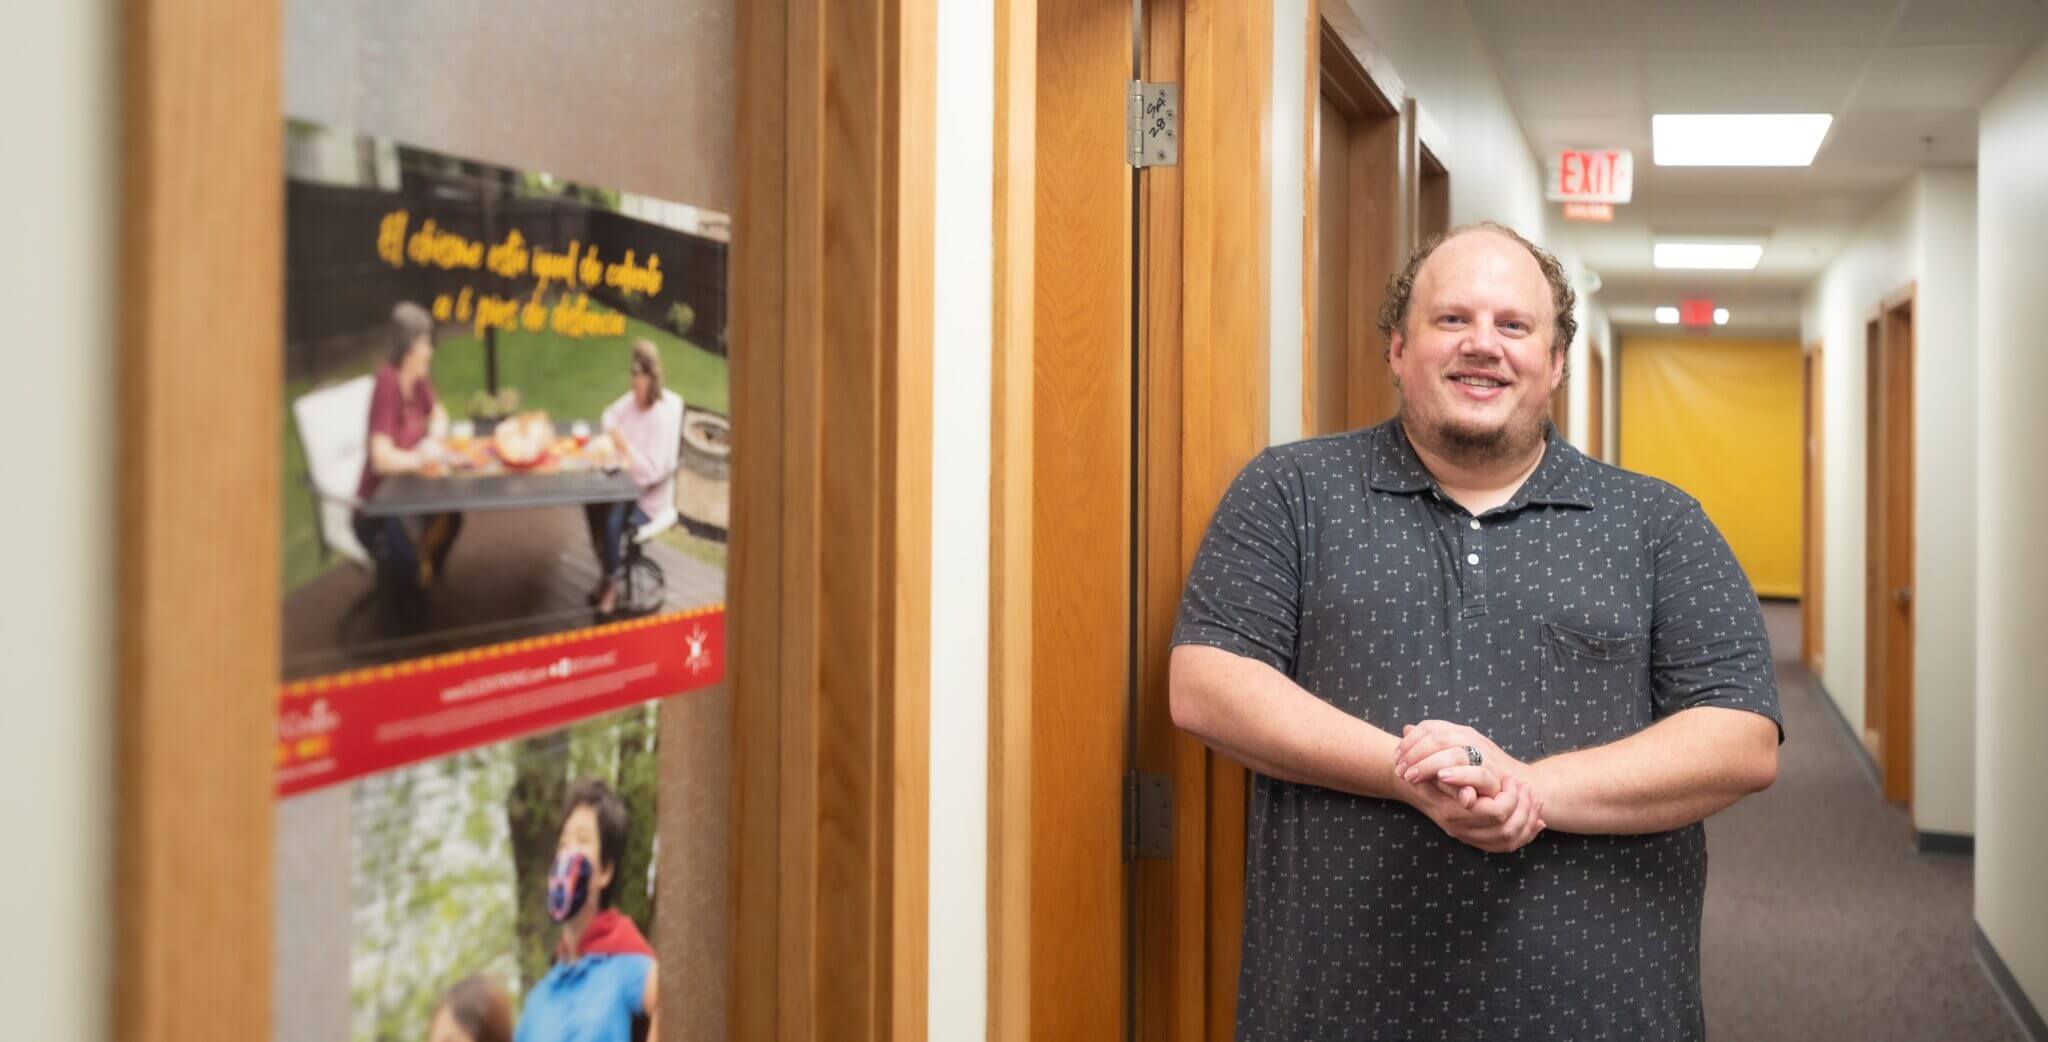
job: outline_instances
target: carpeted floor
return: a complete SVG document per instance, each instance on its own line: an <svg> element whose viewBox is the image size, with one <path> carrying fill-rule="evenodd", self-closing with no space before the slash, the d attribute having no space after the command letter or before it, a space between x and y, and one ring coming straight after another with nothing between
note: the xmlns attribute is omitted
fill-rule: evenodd
<svg viewBox="0 0 2048 1042"><path fill-rule="evenodd" d="M1798 658L1799 620L1796 604L1766 604L1776 654L1787 734L1776 785L1708 821L1710 863L1703 941L1703 986L1710 1036L1718 1042L1824 1042L1828 1040L1940 1042L2024 1042L2019 1027L1992 987L1972 950L1972 875L1968 860L1919 856L1907 812L1883 802L1848 734Z"/></svg>

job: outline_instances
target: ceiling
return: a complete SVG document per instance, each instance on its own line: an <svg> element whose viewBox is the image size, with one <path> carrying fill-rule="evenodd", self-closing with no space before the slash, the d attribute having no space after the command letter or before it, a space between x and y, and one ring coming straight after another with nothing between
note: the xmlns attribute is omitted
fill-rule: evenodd
<svg viewBox="0 0 2048 1042"><path fill-rule="evenodd" d="M1508 98L1532 147L1543 157L1561 148L1622 147L1635 153L1634 201L1617 209L1613 224L1564 222L1555 202L1550 211L1586 265L1601 276L1600 300L1618 330L1652 326L1651 308L1702 295L1731 310L1727 334L1797 334L1803 293L1872 209L1920 167L1975 163L1978 109L2048 33L2048 3L2043 0L1465 0L1471 17L1491 49ZM1806 168L1658 168L1652 162L1650 117L1657 113L1744 113L1825 111L1836 117L1813 165ZM1754 272L1659 272L1650 265L1652 236L1756 234L1766 245Z"/></svg>

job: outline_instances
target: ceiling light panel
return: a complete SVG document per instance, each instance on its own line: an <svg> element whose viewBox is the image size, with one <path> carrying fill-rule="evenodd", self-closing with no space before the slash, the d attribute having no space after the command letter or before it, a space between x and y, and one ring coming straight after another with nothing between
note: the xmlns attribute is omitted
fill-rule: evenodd
<svg viewBox="0 0 2048 1042"><path fill-rule="evenodd" d="M1652 116L1653 158L1656 166L1810 166L1834 118L1828 114L1779 114L1659 114Z"/></svg>
<svg viewBox="0 0 2048 1042"><path fill-rule="evenodd" d="M1696 270L1754 270L1761 258L1763 247L1758 243L1664 242L1653 243L1653 264L1657 269Z"/></svg>
<svg viewBox="0 0 2048 1042"><path fill-rule="evenodd" d="M1656 322L1660 324L1671 325L1677 324L1679 320L1679 309L1674 306L1659 306L1654 308L1654 317Z"/></svg>

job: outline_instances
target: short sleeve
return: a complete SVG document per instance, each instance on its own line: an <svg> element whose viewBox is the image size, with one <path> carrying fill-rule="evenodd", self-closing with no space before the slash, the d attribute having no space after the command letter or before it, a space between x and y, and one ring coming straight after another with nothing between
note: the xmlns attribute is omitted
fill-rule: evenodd
<svg viewBox="0 0 2048 1042"><path fill-rule="evenodd" d="M1782 743L1783 723L1770 644L1758 598L1723 537L1692 498L1683 496L1681 505L1665 522L1656 542L1655 597L1650 661L1655 715L1658 720L1688 708L1712 706L1753 711L1776 722Z"/></svg>
<svg viewBox="0 0 2048 1042"><path fill-rule="evenodd" d="M395 372L385 368L378 372L374 379L367 426L368 435L382 434L396 439L400 432L402 424L402 408L401 397Z"/></svg>
<svg viewBox="0 0 2048 1042"><path fill-rule="evenodd" d="M1269 451L1258 456L1238 474L1213 515L1184 589L1172 643L1212 646L1265 663L1291 676L1295 662L1302 592L1301 484L1298 471Z"/></svg>

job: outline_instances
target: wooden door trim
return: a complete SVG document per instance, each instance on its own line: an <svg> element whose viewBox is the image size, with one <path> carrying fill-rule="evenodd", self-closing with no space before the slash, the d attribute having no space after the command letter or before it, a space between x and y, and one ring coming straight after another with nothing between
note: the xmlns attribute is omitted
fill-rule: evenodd
<svg viewBox="0 0 2048 1042"><path fill-rule="evenodd" d="M1174 858L1139 862L1139 1038L1146 1040L1225 1040L1232 1036L1242 911L1246 771L1172 726L1167 697L1168 642L1183 580L1213 510L1229 482L1267 440L1267 308L1295 304L1271 300L1267 269L1270 178L1260 157L1270 114L1271 3L1255 2L1183 11L1172 1L1148 7L1147 78L1177 78L1187 86L1182 167L1148 172L1140 224L1146 244L1141 279L1148 322L1142 336L1140 577L1138 767L1175 776Z"/></svg>
<svg viewBox="0 0 2048 1042"><path fill-rule="evenodd" d="M167 1042L269 1037L273 941L274 704L279 675L280 442L247 432L276 432L281 422L283 208L280 7L237 0L128 0L123 12L120 308L117 515L125 520L116 542L114 743L113 1038ZM222 53L254 55L256 60L221 62Z"/></svg>
<svg viewBox="0 0 2048 1042"><path fill-rule="evenodd" d="M1320 13L1320 0L1305 0L1303 30L1305 34L1303 100L1304 135L1302 200L1302 274L1300 366L1301 372L1301 434L1306 437L1321 433L1316 422L1319 369L1314 349L1317 334L1319 294L1317 260L1319 253L1319 190L1322 125L1321 114L1323 72L1320 40L1326 25Z"/></svg>
<svg viewBox="0 0 2048 1042"><path fill-rule="evenodd" d="M1880 495L1884 484L1881 431L1883 391L1882 311L1865 322L1865 510L1864 568L1865 578L1864 662L1865 668L1863 729L1860 737L1882 773L1885 750L1880 738L1883 727L1882 617L1880 591L1882 586L1881 549L1884 520Z"/></svg>
<svg viewBox="0 0 2048 1042"><path fill-rule="evenodd" d="M930 516L934 0L864 0L827 7L817 0L764 0L740 6L740 196L735 223L735 482L733 592L735 728L729 1033L736 1038L922 1039L926 1026Z"/></svg>
<svg viewBox="0 0 2048 1042"><path fill-rule="evenodd" d="M872 47L831 47L816 0L766 0L740 6L741 189L734 253L734 360L733 684L735 696L730 1024L736 1038L921 1038L924 1028L928 653L933 0L873 0L833 8L830 39L871 41ZM146 520L123 530L119 554L115 1037L173 1040L266 1036L270 1028L273 696L277 675L277 445L230 432L280 423L282 213L280 68L277 59L221 65L218 53L279 54L279 7L231 0L130 0L124 40L124 210L121 515ZM202 934L228 955L199 969L188 948ZM822 394L820 364L847 378Z"/></svg>
<svg viewBox="0 0 2048 1042"><path fill-rule="evenodd" d="M1033 849L1032 834L1033 736L1032 732L1033 576L1034 314L1037 139L1037 0L995 0L995 67L992 417L988 747L988 1042L1031 1042Z"/></svg>
<svg viewBox="0 0 2048 1042"><path fill-rule="evenodd" d="M1391 383L1385 373L1377 328L1378 292L1411 247L1406 237L1416 191L1405 183L1416 168L1402 159L1404 108L1389 91L1392 73L1374 74L1372 66L1386 67L1383 59L1364 51L1317 8L1311 10L1313 48L1309 51L1313 85L1306 109L1311 128L1315 127L1321 99L1327 97L1346 118L1347 177L1346 254L1345 427L1362 426L1391 414ZM1305 168L1303 288L1303 433L1331 433L1315 420L1317 300L1320 293L1316 255L1323 246L1316 232L1320 169L1318 132L1310 132ZM1397 230L1392 241L1377 233L1389 225Z"/></svg>

